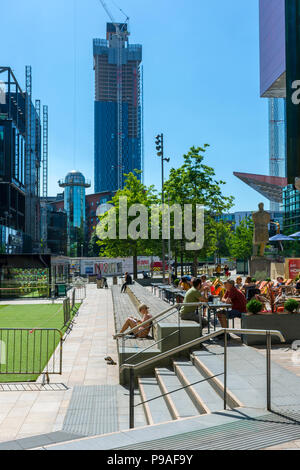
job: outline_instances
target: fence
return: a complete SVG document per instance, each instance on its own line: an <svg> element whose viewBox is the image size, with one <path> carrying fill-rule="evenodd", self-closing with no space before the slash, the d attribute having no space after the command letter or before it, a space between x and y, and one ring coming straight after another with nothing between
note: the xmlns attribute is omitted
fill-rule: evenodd
<svg viewBox="0 0 300 470"><path fill-rule="evenodd" d="M13 376L32 376L31 379L35 380L39 375L43 373L47 375L58 374L62 375L62 352L63 336L60 330L54 329L26 329L0 328L0 377L4 375L11 376L6 378L6 382L16 381ZM25 379L30 381L30 378Z"/></svg>
<svg viewBox="0 0 300 470"><path fill-rule="evenodd" d="M65 326L70 322L71 318L71 310L72 312L74 307L73 300L73 294L72 297L72 309L70 303L70 298L66 298L63 302L63 306L64 322L64 326Z"/></svg>

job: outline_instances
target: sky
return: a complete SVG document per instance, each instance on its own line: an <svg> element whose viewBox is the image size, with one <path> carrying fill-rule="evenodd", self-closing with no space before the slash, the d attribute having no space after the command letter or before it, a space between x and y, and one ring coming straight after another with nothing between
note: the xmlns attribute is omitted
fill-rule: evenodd
<svg viewBox="0 0 300 470"><path fill-rule="evenodd" d="M268 101L259 97L259 19L258 0L243 1L238 0L117 0L118 4L130 18L130 43L143 44L144 90L145 184L160 187L160 160L155 154L155 135L164 132L165 153L171 160L166 166L166 177L171 167L179 167L183 162L182 156L194 145L210 144L204 163L215 168L217 178L226 181L222 194L235 196L234 211L255 210L259 202L265 202L267 210L270 206L267 200L233 176L234 171L263 174L268 174ZM89 194L94 191L94 99L93 38L105 38L107 15L99 0L15 0L11 3L0 0L1 33L0 65L12 67L21 86L25 86L25 65L31 65L33 72L33 98L49 106L49 196L61 192L57 182L73 169L80 170L92 184ZM115 0L105 0L117 21L123 21L124 17L116 6Z"/></svg>

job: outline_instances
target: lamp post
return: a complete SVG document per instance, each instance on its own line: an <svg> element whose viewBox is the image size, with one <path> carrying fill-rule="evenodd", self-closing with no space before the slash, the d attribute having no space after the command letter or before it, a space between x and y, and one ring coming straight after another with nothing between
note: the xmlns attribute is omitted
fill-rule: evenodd
<svg viewBox="0 0 300 470"><path fill-rule="evenodd" d="M163 133L156 136L156 140L155 141L156 145L157 155L161 160L162 182L162 206L164 206L164 162L168 162L171 160L168 158L164 158L164 135ZM163 281L165 284L165 245L164 240L162 235L162 255L163 277Z"/></svg>

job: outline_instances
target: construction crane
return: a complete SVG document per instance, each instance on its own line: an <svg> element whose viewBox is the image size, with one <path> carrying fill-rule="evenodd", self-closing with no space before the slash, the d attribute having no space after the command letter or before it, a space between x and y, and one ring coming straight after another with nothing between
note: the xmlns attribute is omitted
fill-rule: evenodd
<svg viewBox="0 0 300 470"><path fill-rule="evenodd" d="M123 77L122 62L123 37L122 33L124 30L125 25L127 25L129 21L129 17L124 13L122 9L118 7L122 13L126 18L125 22L120 30L120 24L116 22L112 14L108 8L104 0L100 0L103 7L109 17L111 21L114 25L116 30L116 34L118 44L117 57L117 137L118 143L117 147L118 155L117 165L118 171L118 189L122 189L123 185Z"/></svg>

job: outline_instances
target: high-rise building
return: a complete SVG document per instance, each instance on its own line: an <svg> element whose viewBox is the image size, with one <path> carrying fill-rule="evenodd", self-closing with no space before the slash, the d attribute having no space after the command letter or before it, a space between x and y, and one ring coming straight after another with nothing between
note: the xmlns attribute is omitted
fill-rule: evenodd
<svg viewBox="0 0 300 470"><path fill-rule="evenodd" d="M107 23L107 39L95 39L93 44L95 79L95 163L94 167L95 177L95 193L108 192L113 193L124 186L124 173L128 173L136 169L143 170L143 154L142 95L142 45L129 44L129 35L127 24L120 24Z"/></svg>
<svg viewBox="0 0 300 470"><path fill-rule="evenodd" d="M286 184L283 193L284 223L284 229L287 235L300 230L300 195L298 191L297 178L300 178L300 104L299 99L300 55L300 39L299 35L300 21L300 0L260 0L260 27L261 75L261 96L276 100L285 99L285 105L281 104L282 109L274 112L274 120L279 130L278 140L279 148L276 157L282 160L284 141L285 136L286 160L285 170ZM278 162L278 171L284 173L284 168Z"/></svg>
<svg viewBox="0 0 300 470"><path fill-rule="evenodd" d="M286 100L283 98L269 98L269 165L269 175L272 177L277 177L286 178ZM270 206L271 211L279 212L282 208L282 204L277 202L271 201Z"/></svg>
<svg viewBox="0 0 300 470"><path fill-rule="evenodd" d="M67 246L68 255L73 256L80 256L84 248L86 237L86 233L87 229L86 224L86 210L85 203L86 199L85 190L91 186L90 181L86 180L82 173L74 170L67 174L66 179L59 182L59 186L65 189L64 194L64 209L67 214Z"/></svg>
<svg viewBox="0 0 300 470"><path fill-rule="evenodd" d="M39 187L40 182L41 140L40 102L38 99L33 105L31 91L31 68L26 66L26 91L22 90L13 72L10 67L0 67L0 210L0 251L9 253L32 252L39 252L40 232Z"/></svg>

